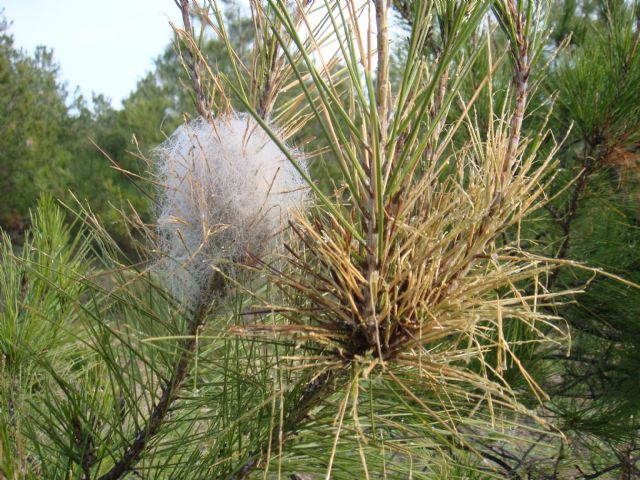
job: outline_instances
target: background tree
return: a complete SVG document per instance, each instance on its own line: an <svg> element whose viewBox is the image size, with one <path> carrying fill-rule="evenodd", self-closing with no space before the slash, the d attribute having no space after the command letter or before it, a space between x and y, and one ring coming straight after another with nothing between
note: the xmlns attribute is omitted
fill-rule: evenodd
<svg viewBox="0 0 640 480"><path fill-rule="evenodd" d="M57 79L58 67L54 61L52 52L44 47L38 48L30 59L14 47L12 38L8 33L8 23L3 17L0 21L0 207L0 219L6 227L20 228L26 223L27 210L40 191L49 191L61 196L69 180L68 167L70 154L64 147L67 125L67 108L65 104L67 93Z"/></svg>

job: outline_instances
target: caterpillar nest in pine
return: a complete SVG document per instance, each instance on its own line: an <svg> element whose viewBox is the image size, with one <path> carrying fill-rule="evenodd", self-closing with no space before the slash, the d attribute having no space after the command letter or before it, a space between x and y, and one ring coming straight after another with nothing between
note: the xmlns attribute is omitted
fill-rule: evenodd
<svg viewBox="0 0 640 480"><path fill-rule="evenodd" d="M301 175L263 128L249 115L235 114L210 121L199 118L179 127L156 151L160 184L158 229L159 246L170 287L174 293L187 294L193 287L192 282L204 283L211 273L213 265L246 260L248 255L263 256L275 248L279 237L296 211L303 211L308 197L308 186ZM299 166L304 169L304 160L299 152L292 151Z"/></svg>

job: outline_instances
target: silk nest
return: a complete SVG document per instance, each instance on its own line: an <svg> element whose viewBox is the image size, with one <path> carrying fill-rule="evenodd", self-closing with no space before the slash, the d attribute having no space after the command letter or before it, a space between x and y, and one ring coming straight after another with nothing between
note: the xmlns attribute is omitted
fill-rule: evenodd
<svg viewBox="0 0 640 480"><path fill-rule="evenodd" d="M299 170L305 171L305 163L301 152L290 151L298 167L297 169L268 134L252 117L241 113L210 121L199 118L181 126L156 150L157 167L161 190L159 196L158 234L161 270L173 293L186 299L199 290L208 279L214 269L230 263L245 262L274 253L295 213L304 209L308 199L308 187Z"/></svg>

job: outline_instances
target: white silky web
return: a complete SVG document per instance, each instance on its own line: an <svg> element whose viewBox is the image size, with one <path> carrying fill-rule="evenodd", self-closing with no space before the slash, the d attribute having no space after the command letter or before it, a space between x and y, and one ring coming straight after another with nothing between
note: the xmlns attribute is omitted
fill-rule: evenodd
<svg viewBox="0 0 640 480"><path fill-rule="evenodd" d="M208 281L213 265L219 265L227 261L242 261L248 255L263 256L275 248L278 238L292 217L294 211L303 209L308 197L308 187L301 175L259 124L250 116L237 114L209 122L201 117L178 128L169 139L157 148L158 173L162 187L159 198L160 209L158 221L159 245L162 256L161 267L174 294L187 297ZM304 168L303 157L296 153L297 163Z"/></svg>

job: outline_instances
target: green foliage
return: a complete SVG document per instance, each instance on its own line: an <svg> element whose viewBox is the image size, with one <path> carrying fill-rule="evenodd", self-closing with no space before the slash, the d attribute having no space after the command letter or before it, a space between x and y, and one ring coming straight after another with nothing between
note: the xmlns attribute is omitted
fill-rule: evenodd
<svg viewBox="0 0 640 480"><path fill-rule="evenodd" d="M578 175L578 180L553 202L550 211L562 236L559 243L549 242L550 246L564 256L607 269L636 282L640 279L639 272L640 213L637 208L637 156L635 152L640 141L640 89L640 57L636 51L638 46L637 7L627 7L621 2L610 2L600 6L599 19L588 24L590 35L578 46L561 55L547 84L560 92L553 125L559 132L572 130L559 156L569 176L560 176L561 180ZM611 280L595 279L577 304L565 307L561 312L575 330L575 345L567 366L566 386L559 386L558 399L571 396L572 426L582 417L585 429L590 430L588 423L600 423L599 437L615 439L624 431L626 436L632 437L638 434L637 416L640 411L633 371L637 368L640 327L638 320L640 296L637 290L622 286ZM561 272L557 278L557 284L576 285L586 279L572 272Z"/></svg>
<svg viewBox="0 0 640 480"><path fill-rule="evenodd" d="M31 230L26 234L24 246L16 252L8 236L4 232L0 252L0 391L0 451L0 473L7 478L21 478L21 472L29 469L23 426L29 422L28 416L30 399L46 385L51 371L63 372L79 355L76 347L79 341L77 334L80 310L77 305L85 290L79 279L89 272L90 239L81 230L75 233L66 225L63 214L50 197L43 197L31 217Z"/></svg>

